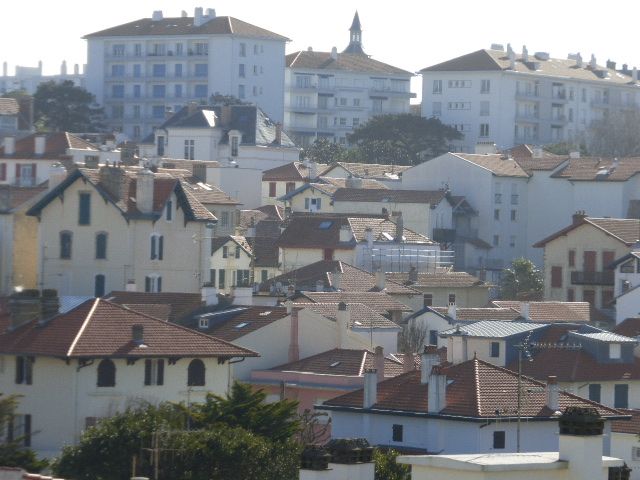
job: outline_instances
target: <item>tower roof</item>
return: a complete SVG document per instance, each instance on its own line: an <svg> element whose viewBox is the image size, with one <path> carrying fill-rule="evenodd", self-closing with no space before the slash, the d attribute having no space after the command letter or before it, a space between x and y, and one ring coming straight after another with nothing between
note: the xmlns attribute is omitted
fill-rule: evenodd
<svg viewBox="0 0 640 480"><path fill-rule="evenodd" d="M361 26L358 12L356 10L350 29L350 42L346 49L342 53L349 53L353 54L366 55L362 47L362 39Z"/></svg>
<svg viewBox="0 0 640 480"><path fill-rule="evenodd" d="M357 30L357 31L361 31L361 26L358 12L356 10L351 27L350 26L350 31Z"/></svg>

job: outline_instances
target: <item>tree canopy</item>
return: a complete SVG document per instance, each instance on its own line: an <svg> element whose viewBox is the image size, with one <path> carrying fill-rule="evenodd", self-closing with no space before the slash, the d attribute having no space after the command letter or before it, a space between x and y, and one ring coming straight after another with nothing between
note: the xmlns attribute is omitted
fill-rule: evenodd
<svg viewBox="0 0 640 480"><path fill-rule="evenodd" d="M640 110L636 108L634 109L615 111L599 120L593 121L587 133L587 144L590 155L597 156L620 157L635 157L640 156Z"/></svg>
<svg viewBox="0 0 640 480"><path fill-rule="evenodd" d="M326 138L318 138L312 145L304 149L301 153L301 157L322 164L332 164L344 160L346 149L339 144L330 141Z"/></svg>
<svg viewBox="0 0 640 480"><path fill-rule="evenodd" d="M360 158L368 163L379 163L405 165L414 165L426 158L434 157L447 152L450 141L462 138L461 134L453 128L445 125L436 118L426 118L410 114L387 114L373 117L365 124L356 129L352 134L348 135L349 142L358 148Z"/></svg>
<svg viewBox="0 0 640 480"><path fill-rule="evenodd" d="M82 87L76 87L72 81L67 80L60 83L53 81L44 82L39 85L34 95L34 115L36 126L40 131L57 131L88 132L99 131L103 129L102 118L102 109L97 106L93 95Z"/></svg>
<svg viewBox="0 0 640 480"><path fill-rule="evenodd" d="M519 258L512 261L510 266L502 271L501 288L501 298L507 300L511 300L540 297L543 292L543 278L541 273L532 261L524 258Z"/></svg>

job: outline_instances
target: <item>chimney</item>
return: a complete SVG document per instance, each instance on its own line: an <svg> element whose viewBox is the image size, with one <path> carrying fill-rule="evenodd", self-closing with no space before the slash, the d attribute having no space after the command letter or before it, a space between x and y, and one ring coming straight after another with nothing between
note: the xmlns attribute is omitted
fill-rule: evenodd
<svg viewBox="0 0 640 480"><path fill-rule="evenodd" d="M137 287L134 279L129 279L127 282L125 289L128 292L135 292L137 291Z"/></svg>
<svg viewBox="0 0 640 480"><path fill-rule="evenodd" d="M136 178L136 202L137 208L141 213L146 214L153 213L154 185L154 174L149 169L145 168L138 172Z"/></svg>
<svg viewBox="0 0 640 480"><path fill-rule="evenodd" d="M635 83L639 82L638 81L638 71L636 67L634 66L632 70L632 81Z"/></svg>
<svg viewBox="0 0 640 480"><path fill-rule="evenodd" d="M596 58L594 54L591 55L590 63L589 65L592 70L596 70L597 68L597 63Z"/></svg>
<svg viewBox="0 0 640 480"><path fill-rule="evenodd" d="M221 108L221 116L220 120L221 126L222 126L226 127L230 125L231 121L231 105L223 105Z"/></svg>
<svg viewBox="0 0 640 480"><path fill-rule="evenodd" d="M531 321L530 312L530 303L528 302L520 302L520 312L525 321Z"/></svg>
<svg viewBox="0 0 640 480"><path fill-rule="evenodd" d="M556 376L548 376L546 388L547 400L546 404L549 409L555 412L559 409L559 389Z"/></svg>
<svg viewBox="0 0 640 480"><path fill-rule="evenodd" d="M365 236L367 244L367 247L371 250L373 247L373 231L371 227L366 227L365 230Z"/></svg>
<svg viewBox="0 0 640 480"><path fill-rule="evenodd" d="M208 20L210 20L216 18L216 13L215 9L211 8L207 8L206 11L206 16Z"/></svg>
<svg viewBox="0 0 640 480"><path fill-rule="evenodd" d="M75 76L79 75L79 66L78 64L74 64L74 74Z"/></svg>
<svg viewBox="0 0 640 480"><path fill-rule="evenodd" d="M51 190L61 183L66 178L67 174L66 169L63 164L57 162L50 165L48 169L49 190Z"/></svg>
<svg viewBox="0 0 640 480"><path fill-rule="evenodd" d="M375 274L376 282L376 287L381 291L385 289L386 285L386 276L384 271L382 267L381 267L376 270Z"/></svg>
<svg viewBox="0 0 640 480"><path fill-rule="evenodd" d="M542 147L538 146L534 146L536 147L533 147L533 151L532 154L533 158L538 159L543 158L543 151Z"/></svg>
<svg viewBox="0 0 640 480"><path fill-rule="evenodd" d="M8 76L8 64L5 60L3 63L3 76L6 77Z"/></svg>
<svg viewBox="0 0 640 480"><path fill-rule="evenodd" d="M350 311L346 303L340 302L338 305L338 309L336 317L337 338L336 343L336 348L344 348L346 333L347 333L350 321Z"/></svg>
<svg viewBox="0 0 640 480"><path fill-rule="evenodd" d="M4 155L7 156L11 156L15 154L15 137L11 136L6 136L4 139Z"/></svg>
<svg viewBox="0 0 640 480"><path fill-rule="evenodd" d="M583 221L587 216L585 212L586 211L578 211L572 215L572 225L578 225L582 223Z"/></svg>
<svg viewBox="0 0 640 480"><path fill-rule="evenodd" d="M318 174L318 166L317 162L313 161L310 161L308 166L309 172L308 171L309 179L310 180L312 180L317 178Z"/></svg>
<svg viewBox="0 0 640 480"><path fill-rule="evenodd" d="M354 175L349 175L345 180L345 187L348 188L353 188L355 189L362 188L363 184L363 182L362 178L353 176Z"/></svg>
<svg viewBox="0 0 640 480"><path fill-rule="evenodd" d="M122 187L124 174L125 174L123 169L116 167L111 167L106 165L101 167L99 173L101 185L117 200L122 199Z"/></svg>
<svg viewBox="0 0 640 480"><path fill-rule="evenodd" d="M277 145L282 145L282 124L278 122L278 123L275 124L275 138L274 143Z"/></svg>
<svg viewBox="0 0 640 480"><path fill-rule="evenodd" d="M448 310L447 314L451 319L455 321L457 316L457 311L455 302L450 302L448 305Z"/></svg>
<svg viewBox="0 0 640 480"><path fill-rule="evenodd" d="M253 304L253 289L250 287L246 287L236 286L232 288L231 294L233 298L233 305L245 306L249 306Z"/></svg>
<svg viewBox="0 0 640 480"><path fill-rule="evenodd" d="M423 352L421 355L421 384L428 384L429 382L431 372L434 367L440 365L440 357L437 351L437 345L425 345Z"/></svg>
<svg viewBox="0 0 640 480"><path fill-rule="evenodd" d="M20 114L18 118L18 130L32 130L33 126L34 105L34 101L32 96L26 96L18 99L20 110Z"/></svg>
<svg viewBox="0 0 640 480"><path fill-rule="evenodd" d="M580 151L572 151L570 152L569 153L569 158L574 159L579 159L580 157Z"/></svg>
<svg viewBox="0 0 640 480"><path fill-rule="evenodd" d="M194 11L194 20L193 25L195 26L199 26L203 24L204 23L203 14L203 8L201 7L196 7Z"/></svg>
<svg viewBox="0 0 640 480"><path fill-rule="evenodd" d="M143 325L137 324L136 325L132 325L132 339L133 343L138 345L142 345L144 341L144 329Z"/></svg>
<svg viewBox="0 0 640 480"><path fill-rule="evenodd" d="M290 307L291 309L290 316L290 338L288 354L288 361L291 362L299 360L300 355L298 338L299 334L299 315L300 307L295 307L291 308L288 304L287 309L288 312Z"/></svg>
<svg viewBox="0 0 640 480"><path fill-rule="evenodd" d="M210 283L205 283L201 289L201 299L202 303L206 306L214 306L218 304L218 300L217 289Z"/></svg>
<svg viewBox="0 0 640 480"><path fill-rule="evenodd" d="M403 242L404 223L403 222L402 212L397 212L396 217L395 224L396 228L395 235L395 239L394 239L396 243L400 243Z"/></svg>
<svg viewBox="0 0 640 480"><path fill-rule="evenodd" d="M609 69L615 70L616 68L616 63L615 61L607 60L606 63L606 68Z"/></svg>
<svg viewBox="0 0 640 480"><path fill-rule="evenodd" d="M582 68L583 66L583 60L581 54L578 52L576 55L576 65L578 68Z"/></svg>
<svg viewBox="0 0 640 480"><path fill-rule="evenodd" d="M157 10L152 12L152 21L156 22L157 21L161 21L163 18L163 14L162 10Z"/></svg>
<svg viewBox="0 0 640 480"><path fill-rule="evenodd" d="M337 48L334 46L331 51L330 55L333 60L337 60L338 57Z"/></svg>
<svg viewBox="0 0 640 480"><path fill-rule="evenodd" d="M316 281L315 290L317 292L324 292L324 281L322 280L318 280Z"/></svg>
<svg viewBox="0 0 640 480"><path fill-rule="evenodd" d="M382 346L377 346L375 349L375 354L374 359L375 367L377 371L377 381L380 382L384 380L385 364L385 360L384 351Z"/></svg>
<svg viewBox="0 0 640 480"><path fill-rule="evenodd" d="M375 368L367 368L364 372L364 391L363 408L371 408L377 401L377 372Z"/></svg>
<svg viewBox="0 0 640 480"><path fill-rule="evenodd" d="M403 356L403 373L406 373L414 370L415 369L414 358L414 354L412 353L405 353Z"/></svg>
<svg viewBox="0 0 640 480"><path fill-rule="evenodd" d="M438 413L446 407L446 387L447 385L446 376L442 367L436 364L432 369L429 375L428 386L428 403L427 407L428 413Z"/></svg>
<svg viewBox="0 0 640 480"><path fill-rule="evenodd" d="M335 272L332 273L331 278L332 282L332 286L336 291L340 291L341 289L342 278L343 274L339 267L338 267Z"/></svg>
<svg viewBox="0 0 640 480"><path fill-rule="evenodd" d="M528 50L526 46L524 45L523 44L522 53L522 60L523 62L527 62L529 61L528 54Z"/></svg>
<svg viewBox="0 0 640 480"><path fill-rule="evenodd" d="M348 225L343 225L340 227L339 236L339 241L342 243L346 243L351 241L353 237L352 231L350 226L347 224Z"/></svg>
<svg viewBox="0 0 640 480"><path fill-rule="evenodd" d="M9 331L13 330L33 320L40 318L41 312L41 301L38 290L27 289L10 295L8 301L8 308L10 315L10 322Z"/></svg>
<svg viewBox="0 0 640 480"><path fill-rule="evenodd" d="M60 73L62 76L66 76L67 74L67 64L66 60L63 60L61 66Z"/></svg>
<svg viewBox="0 0 640 480"><path fill-rule="evenodd" d="M604 420L600 417L596 409L591 407L584 408L576 407L567 407L559 419L559 460L567 462L569 473L568 478L575 479L595 478L599 475L594 472L602 472L604 468L602 464Z"/></svg>
<svg viewBox="0 0 640 480"><path fill-rule="evenodd" d="M411 266L409 272L408 277L409 283L413 284L417 283L418 279L418 274L417 269L415 266Z"/></svg>
<svg viewBox="0 0 640 480"><path fill-rule="evenodd" d="M59 314L60 306L60 302L57 290L53 289L44 289L42 292L41 301L40 322L46 321L54 317Z"/></svg>
<svg viewBox="0 0 640 480"><path fill-rule="evenodd" d="M40 156L44 155L45 151L46 141L46 136L42 135L36 135L34 138L34 154L38 156Z"/></svg>

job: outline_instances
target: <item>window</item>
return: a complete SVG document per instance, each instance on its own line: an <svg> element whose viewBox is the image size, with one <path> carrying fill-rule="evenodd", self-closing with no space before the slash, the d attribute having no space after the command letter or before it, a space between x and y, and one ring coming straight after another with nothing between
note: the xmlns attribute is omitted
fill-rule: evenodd
<svg viewBox="0 0 640 480"><path fill-rule="evenodd" d="M433 86L432 93L435 94L441 94L442 92L442 80L434 80L433 82Z"/></svg>
<svg viewBox="0 0 640 480"><path fill-rule="evenodd" d="M155 56L161 56L165 55L166 51L166 45L164 44L153 44L152 49L152 55Z"/></svg>
<svg viewBox="0 0 640 480"><path fill-rule="evenodd" d="M136 98L140 98L141 96L141 85L136 85L133 85L133 97Z"/></svg>
<svg viewBox="0 0 640 480"><path fill-rule="evenodd" d="M612 359L621 359L621 344L617 343L612 343L610 344L609 345L609 358Z"/></svg>
<svg viewBox="0 0 640 480"><path fill-rule="evenodd" d="M490 80L488 79L483 79L485 80L481 80L481 87L480 92L481 94L485 94L490 93Z"/></svg>
<svg viewBox="0 0 640 480"><path fill-rule="evenodd" d="M500 355L500 343L498 342L491 342L490 347L490 357L494 358L498 358Z"/></svg>
<svg viewBox="0 0 640 480"><path fill-rule="evenodd" d="M152 117L158 119L163 119L165 114L165 106L163 105L153 105L152 108Z"/></svg>
<svg viewBox="0 0 640 480"><path fill-rule="evenodd" d="M178 85L174 85L174 97L179 98L181 98L183 95L183 86L180 84L176 84Z"/></svg>
<svg viewBox="0 0 640 480"><path fill-rule="evenodd" d="M162 292L162 277L156 274L145 276L145 293L158 293Z"/></svg>
<svg viewBox="0 0 640 480"><path fill-rule="evenodd" d="M353 98L353 106L355 107L359 107L360 105L360 99L358 98Z"/></svg>
<svg viewBox="0 0 640 480"><path fill-rule="evenodd" d="M107 359L103 359L98 365L97 376L97 387L114 387L116 383L116 369L115 365L112 360Z"/></svg>
<svg viewBox="0 0 640 480"><path fill-rule="evenodd" d="M144 384L145 386L158 385L163 385L164 381L164 359L145 359Z"/></svg>
<svg viewBox="0 0 640 480"><path fill-rule="evenodd" d="M235 249L235 258L238 259L240 258L241 249L240 246L236 246Z"/></svg>
<svg viewBox="0 0 640 480"><path fill-rule="evenodd" d="M231 156L236 157L238 156L239 150L239 137L237 136L232 136L231 139Z"/></svg>
<svg viewBox="0 0 640 480"><path fill-rule="evenodd" d="M511 197L511 205L518 205L519 201L519 195L517 194L512 194Z"/></svg>
<svg viewBox="0 0 640 480"><path fill-rule="evenodd" d="M166 95L166 86L164 85L153 85L152 88L152 94L153 98L164 98Z"/></svg>
<svg viewBox="0 0 640 480"><path fill-rule="evenodd" d="M125 45L123 44L116 44L112 46L112 55L115 56L124 56L125 54Z"/></svg>
<svg viewBox="0 0 640 480"><path fill-rule="evenodd" d="M163 236L158 234L152 234L150 238L150 251L151 249L150 258L152 260L163 260Z"/></svg>
<svg viewBox="0 0 640 480"><path fill-rule="evenodd" d="M433 102L432 105L432 116L437 117L441 115L442 111L442 102L438 102L440 101L436 102Z"/></svg>
<svg viewBox="0 0 640 480"><path fill-rule="evenodd" d="M165 137L163 136L157 136L156 141L157 139L157 155L159 156L163 156L164 154L165 141Z"/></svg>
<svg viewBox="0 0 640 480"><path fill-rule="evenodd" d="M194 69L194 76L199 77L207 77L208 75L208 64L204 63L206 64L195 64Z"/></svg>
<svg viewBox="0 0 640 480"><path fill-rule="evenodd" d="M241 78L245 78L245 64L239 64L238 67L238 76Z"/></svg>
<svg viewBox="0 0 640 480"><path fill-rule="evenodd" d="M166 65L164 64L153 64L152 67L152 73L153 77L165 77L166 75Z"/></svg>
<svg viewBox="0 0 640 480"><path fill-rule="evenodd" d="M482 137L488 137L489 135L489 124L485 123L481 123L483 124L480 124L480 131L479 136Z"/></svg>
<svg viewBox="0 0 640 480"><path fill-rule="evenodd" d="M137 56L142 56L142 45L140 44L134 44L134 55Z"/></svg>
<svg viewBox="0 0 640 480"><path fill-rule="evenodd" d="M395 442L402 442L403 440L403 425L399 424L393 424L392 429L392 440Z"/></svg>
<svg viewBox="0 0 640 480"><path fill-rule="evenodd" d="M510 217L512 222L516 222L517 220L517 210L512 209L510 213Z"/></svg>
<svg viewBox="0 0 640 480"><path fill-rule="evenodd" d="M360 124L360 119L356 117L352 118L352 126L354 127L358 127Z"/></svg>
<svg viewBox="0 0 640 480"><path fill-rule="evenodd" d="M173 204L172 200L168 200L166 204L165 211L165 220L168 222L172 221L173 211Z"/></svg>
<svg viewBox="0 0 640 480"><path fill-rule="evenodd" d="M208 55L208 43L195 43L195 54L199 56L206 55ZM188 53L191 54L191 51Z"/></svg>
<svg viewBox="0 0 640 480"><path fill-rule="evenodd" d="M502 197L501 193L495 193L494 196L494 203L499 204L503 203L502 202Z"/></svg>
<svg viewBox="0 0 640 480"><path fill-rule="evenodd" d="M496 431L494 432L493 433L493 448L496 449L503 449L505 448L505 444L506 436L505 431Z"/></svg>
<svg viewBox="0 0 640 480"><path fill-rule="evenodd" d="M105 275L101 274L99 274L94 277L94 297L101 297L105 295Z"/></svg>
<svg viewBox="0 0 640 480"><path fill-rule="evenodd" d="M614 386L614 408L628 408L628 384L618 384Z"/></svg>
<svg viewBox="0 0 640 480"><path fill-rule="evenodd" d="M60 259L71 259L72 251L72 232L66 231L62 231L64 232L60 232Z"/></svg>
<svg viewBox="0 0 640 480"><path fill-rule="evenodd" d="M133 67L133 76L136 78L140 78L141 76L141 65L139 64L134 64Z"/></svg>
<svg viewBox="0 0 640 480"><path fill-rule="evenodd" d="M613 300L614 296L613 295L613 290L610 290L606 289L601 291L601 308L605 308L609 307L609 305Z"/></svg>
<svg viewBox="0 0 640 480"><path fill-rule="evenodd" d="M0 163L0 181L6 181L7 179L7 165L6 163L2 163L1 165Z"/></svg>
<svg viewBox="0 0 640 480"><path fill-rule="evenodd" d="M640 447L632 447L632 460L635 461L640 461Z"/></svg>
<svg viewBox="0 0 640 480"><path fill-rule="evenodd" d="M432 306L433 304L433 294L431 293L425 293L423 296L423 306L425 307Z"/></svg>
<svg viewBox="0 0 640 480"><path fill-rule="evenodd" d="M448 304L455 304L456 302L456 297L455 293L449 293L448 298Z"/></svg>
<svg viewBox="0 0 640 480"><path fill-rule="evenodd" d="M101 232L96 234L95 241L95 259L107 259L107 232Z"/></svg>
<svg viewBox="0 0 640 480"><path fill-rule="evenodd" d="M222 254L223 258L228 258L228 246L223 246L222 249Z"/></svg>
<svg viewBox="0 0 640 480"><path fill-rule="evenodd" d="M242 57L246 57L246 44L244 43L240 43L239 46L239 56Z"/></svg>
<svg viewBox="0 0 640 480"><path fill-rule="evenodd" d="M448 102L448 110L470 110L471 108L471 103L469 102Z"/></svg>
<svg viewBox="0 0 640 480"><path fill-rule="evenodd" d="M500 209L494 209L494 220L500 220Z"/></svg>
<svg viewBox="0 0 640 480"><path fill-rule="evenodd" d="M205 386L205 366L201 359L194 359L189 364L188 369L188 373L187 386Z"/></svg>
<svg viewBox="0 0 640 480"><path fill-rule="evenodd" d="M17 414L11 416L8 420L6 426L7 430L6 433L6 438L7 442L21 441L22 445L26 447L31 447L31 434L32 436L31 427L32 419L30 414Z"/></svg>
<svg viewBox="0 0 640 480"><path fill-rule="evenodd" d="M221 212L220 221L221 227L229 227L230 223L229 218L229 212Z"/></svg>
<svg viewBox="0 0 640 480"><path fill-rule="evenodd" d="M378 113L382 112L383 110L383 99L372 98L372 108L373 112Z"/></svg>
<svg viewBox="0 0 640 480"><path fill-rule="evenodd" d="M448 87L451 88L470 88L472 83L470 80L449 80L448 83Z"/></svg>
<svg viewBox="0 0 640 480"><path fill-rule="evenodd" d="M572 288L568 288L567 291L567 301L570 302L574 302L575 300L575 290Z"/></svg>
<svg viewBox="0 0 640 480"><path fill-rule="evenodd" d="M250 278L250 271L246 269L239 269L241 270L237 270L236 277L236 286L243 287L247 287L249 286Z"/></svg>
<svg viewBox="0 0 640 480"><path fill-rule="evenodd" d="M323 260L328 261L333 261L334 249L329 248L325 248L323 251Z"/></svg>
<svg viewBox="0 0 640 480"><path fill-rule="evenodd" d="M195 159L194 158L195 142L194 140L184 140L184 159L191 160Z"/></svg>
<svg viewBox="0 0 640 480"><path fill-rule="evenodd" d="M551 271L551 287L554 288L562 288L562 267L560 266L552 266Z"/></svg>
<svg viewBox="0 0 640 480"><path fill-rule="evenodd" d="M79 214L78 225L90 225L90 203L91 197L90 193L86 192L81 192L79 195Z"/></svg>
<svg viewBox="0 0 640 480"><path fill-rule="evenodd" d="M183 65L181 64L175 64L174 69L174 76L177 78L181 78L183 73Z"/></svg>
<svg viewBox="0 0 640 480"><path fill-rule="evenodd" d="M112 65L111 70L111 76L114 77L123 77L125 74L125 66L121 64L115 64L117 65Z"/></svg>
<svg viewBox="0 0 640 480"><path fill-rule="evenodd" d="M287 194L294 191L295 189L295 182L287 182L285 186L285 191Z"/></svg>
<svg viewBox="0 0 640 480"><path fill-rule="evenodd" d="M31 385L33 377L33 369L34 357L30 356L16 356L15 384L20 384Z"/></svg>
<svg viewBox="0 0 640 480"><path fill-rule="evenodd" d="M272 198L276 197L276 183L274 182L270 182L269 185L269 197Z"/></svg>
<svg viewBox="0 0 640 480"><path fill-rule="evenodd" d="M218 274L218 289L224 289L225 287L225 281L226 273L225 275L226 270L222 269L219 269Z"/></svg>
<svg viewBox="0 0 640 480"><path fill-rule="evenodd" d="M509 245L511 248L515 248L516 244L516 236L514 235L510 235Z"/></svg>
<svg viewBox="0 0 640 480"><path fill-rule="evenodd" d="M238 96L240 99L244 99L245 97L245 85L238 85Z"/></svg>
<svg viewBox="0 0 640 480"><path fill-rule="evenodd" d="M344 117L340 117L339 122L340 126L346 126L347 124L347 119Z"/></svg>
<svg viewBox="0 0 640 480"><path fill-rule="evenodd" d="M486 101L482 101L481 103L480 101L480 116L489 116L490 114L490 102Z"/></svg>
<svg viewBox="0 0 640 480"><path fill-rule="evenodd" d="M589 384L588 387L588 396L589 400L600 403L601 399L601 385L599 384Z"/></svg>
<svg viewBox="0 0 640 480"><path fill-rule="evenodd" d="M181 43L176 43L175 48L175 53L178 57L179 56L183 55L184 49L183 44Z"/></svg>
<svg viewBox="0 0 640 480"><path fill-rule="evenodd" d="M268 270L264 269L262 270L261 271L261 282L266 282L268 279Z"/></svg>
<svg viewBox="0 0 640 480"><path fill-rule="evenodd" d="M208 89L207 85L203 84L198 84L200 85L195 85L194 90L194 96L198 98L206 98L207 96Z"/></svg>
<svg viewBox="0 0 640 480"><path fill-rule="evenodd" d="M124 98L124 85L112 85L112 98Z"/></svg>

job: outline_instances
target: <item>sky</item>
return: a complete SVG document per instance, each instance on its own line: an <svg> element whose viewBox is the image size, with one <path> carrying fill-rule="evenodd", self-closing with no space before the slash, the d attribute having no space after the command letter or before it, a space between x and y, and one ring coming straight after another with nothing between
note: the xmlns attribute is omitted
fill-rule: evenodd
<svg viewBox="0 0 640 480"><path fill-rule="evenodd" d="M162 10L165 17L178 17L184 9L191 17L195 7L214 8L219 16L232 16L291 38L285 50L289 53L313 47L315 51L330 51L334 45L340 51L346 47L353 14L358 9L363 31L363 45L366 53L378 60L412 72L497 43L506 46L509 42L517 53L526 45L529 52L545 51L555 58L566 58L567 54L580 52L587 62L594 53L599 64L604 65L608 59L640 68L640 50L633 38L634 22L640 12L640 3L620 2L614 11L601 3L570 0L539 0L523 2L464 0L449 1L413 0L380 1L332 0L313 1L293 0L218 0L209 4L189 1L161 0L110 0L105 2L87 1L83 2L31 0L5 0L0 7L0 16L3 26L0 30L0 63L7 62L9 74L13 74L15 65L34 66L42 59L45 74L58 73L63 60L67 61L69 72L73 71L73 64L86 64L86 42L81 36L151 15L154 10ZM419 93L420 78L412 81L412 91Z"/></svg>

